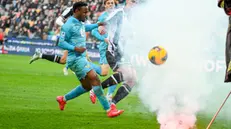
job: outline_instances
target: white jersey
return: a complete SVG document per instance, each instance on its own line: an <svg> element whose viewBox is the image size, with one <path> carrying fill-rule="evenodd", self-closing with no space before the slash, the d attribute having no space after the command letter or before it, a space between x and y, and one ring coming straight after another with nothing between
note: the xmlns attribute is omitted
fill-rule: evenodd
<svg viewBox="0 0 231 129"><path fill-rule="evenodd" d="M118 8L120 9L115 9L111 12L110 12L108 17L106 18L105 22L109 23L108 27L109 26L108 34L110 42L114 43L116 46L118 43L119 42L115 41L115 39L119 39L119 35L121 27L123 21L123 17L124 13L123 8Z"/></svg>
<svg viewBox="0 0 231 129"><path fill-rule="evenodd" d="M68 8L64 10L62 14L56 19L56 24L59 24L57 25L62 26L65 22L66 19L73 14L72 7L68 7Z"/></svg>
<svg viewBox="0 0 231 129"><path fill-rule="evenodd" d="M72 16L73 14L72 7L67 7L69 8L66 8L63 12L56 20L56 24L59 24L57 25L62 26L64 24L68 17ZM91 24L88 20L84 23L87 24Z"/></svg>
<svg viewBox="0 0 231 129"><path fill-rule="evenodd" d="M120 9L115 9L111 12L109 14L105 21L107 24L108 32L107 30L108 34L108 37L110 42L111 42L108 47L108 49L114 56L114 51L118 48L118 44L120 36L121 26L122 28L123 17L124 13L123 8L118 8Z"/></svg>
<svg viewBox="0 0 231 129"><path fill-rule="evenodd" d="M115 49L119 49L121 53L122 52L124 51L124 48L126 41L134 36L133 28L131 24L131 19L126 15L131 15L125 12L126 11L124 7L122 7L117 9L116 9L112 11L109 15L106 20L106 23L108 20L110 26L108 32L109 40L111 43L108 48L109 51L111 51L111 53L114 53Z"/></svg>

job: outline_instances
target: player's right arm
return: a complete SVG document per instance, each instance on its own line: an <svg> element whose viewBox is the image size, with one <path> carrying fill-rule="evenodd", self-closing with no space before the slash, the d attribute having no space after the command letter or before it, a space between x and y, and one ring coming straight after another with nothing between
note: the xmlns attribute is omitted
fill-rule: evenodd
<svg viewBox="0 0 231 129"><path fill-rule="evenodd" d="M100 41L104 41L105 39L105 37L100 34L98 30L98 28L94 28L96 29L93 29L91 33L94 37Z"/></svg>
<svg viewBox="0 0 231 129"><path fill-rule="evenodd" d="M99 33L98 28L97 28L93 30L92 30L91 34L97 39L100 41L105 42L108 44L109 44L109 39L105 37Z"/></svg>
<svg viewBox="0 0 231 129"><path fill-rule="evenodd" d="M102 42L103 42L103 41L107 43L107 37L106 39L105 35L101 35L99 31L99 28L96 28L91 31L91 35L93 36L98 40ZM102 13L98 19L98 23L103 22L104 22L105 18L106 20L107 15L106 14L108 13L103 13L103 15Z"/></svg>
<svg viewBox="0 0 231 129"><path fill-rule="evenodd" d="M65 50L74 51L81 53L83 53L86 49L87 48L78 47L74 47L76 46L69 44L71 43L68 43L66 39L70 38L68 36L68 32L65 32L63 28L64 27L63 25L61 30L60 34L61 32L60 36L58 46L61 48Z"/></svg>
<svg viewBox="0 0 231 129"><path fill-rule="evenodd" d="M91 31L92 36L93 36L98 40L104 42L109 43L109 41L107 37L104 36L106 35L101 35L98 29L100 28L96 28ZM99 21L99 23L100 23L100 22Z"/></svg>

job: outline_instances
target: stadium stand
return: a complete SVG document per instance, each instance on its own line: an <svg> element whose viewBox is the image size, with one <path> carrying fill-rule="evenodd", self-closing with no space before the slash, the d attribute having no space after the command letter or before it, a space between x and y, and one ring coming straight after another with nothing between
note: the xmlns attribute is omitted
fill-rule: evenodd
<svg viewBox="0 0 231 129"><path fill-rule="evenodd" d="M57 25L55 23L56 18L68 7L72 6L72 1L70 0L0 0L0 27L3 31L5 35L5 36L10 37L30 39L36 39L49 40L56 41L60 31L60 27ZM86 1L89 5L89 15L88 19L91 23L96 22L97 18L104 9L102 4L104 0L86 0ZM92 36L87 39L90 43L92 40ZM120 0L121 3L124 0Z"/></svg>

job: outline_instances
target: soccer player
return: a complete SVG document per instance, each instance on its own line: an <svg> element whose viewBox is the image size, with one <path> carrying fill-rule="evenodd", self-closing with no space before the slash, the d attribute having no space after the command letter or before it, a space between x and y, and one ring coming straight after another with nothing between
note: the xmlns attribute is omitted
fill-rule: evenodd
<svg viewBox="0 0 231 129"><path fill-rule="evenodd" d="M76 2L73 6L73 14L62 27L61 29L61 33L58 45L62 48L66 50L68 50L68 58L67 63L70 69L75 72L76 76L80 80L81 84L82 85L78 86L64 96L58 96L57 99L60 109L63 110L65 105L67 101L79 96L83 94L92 89L93 89L102 106L107 112L108 117L114 117L119 115L123 113L123 110L117 110L115 106L114 105L110 105L108 101L104 95L102 87L99 79L97 75L93 69L90 63L90 62L87 61L86 56L86 51L85 53L86 47L86 36L85 31L90 31L95 28L103 24L101 23L88 25L84 25L86 18L88 10L87 8L87 4L83 2Z"/></svg>
<svg viewBox="0 0 231 129"><path fill-rule="evenodd" d="M127 96L131 91L133 87L136 83L136 72L135 70L129 62L121 61L122 57L122 51L120 50L121 46L127 40L125 39L124 38L122 43L120 39L121 28L122 22L126 20L126 18L124 12L130 12L130 10L134 5L137 2L134 0L126 0L126 4L124 8L120 8L115 10L111 14L106 20L107 21L113 21L113 26L115 30L115 33L111 33L109 34L110 42L106 55L107 60L111 68L114 72L114 74L104 81L102 83L103 88L106 88L111 86L112 85L118 84L122 82L122 84L117 91L115 95L112 100L112 105L116 105L116 104ZM91 95L90 99L94 99L90 101L94 101L96 97L93 92L89 95Z"/></svg>
<svg viewBox="0 0 231 129"><path fill-rule="evenodd" d="M54 54L46 54L39 52L41 51L36 51L34 55L32 57L30 61L30 64L39 59L45 59L49 61L58 63L59 64L66 64L66 60L68 53L68 51L64 50L63 55L61 56ZM67 7L69 8L66 8L63 12L56 20L56 24L60 26L61 27L69 17L73 14L72 7ZM63 69L64 75L68 75L68 66L66 65ZM74 2L84 1L86 0L71 0ZM58 44L59 40L57 40L56 44ZM90 60L89 57L88 60Z"/></svg>
<svg viewBox="0 0 231 129"><path fill-rule="evenodd" d="M106 56L106 51L108 47L109 41L108 37L108 33L105 31L111 31L109 26L106 27L102 26L100 27L95 29L91 31L92 36L93 36L100 41L99 47L100 59L99 64L100 62L101 67L98 68L98 72L96 72L101 74L99 75L105 76L109 74L109 71L110 67L107 61ZM98 21L99 22L104 22L109 15L113 10L115 7L115 1L113 0L106 0L103 2L105 9L105 11L99 16ZM107 98L110 102L112 98L112 95L114 92L116 88L116 85L113 85L108 88ZM91 98L92 103L95 103L96 99L93 95L93 98ZM90 92L90 97L92 97L92 89Z"/></svg>
<svg viewBox="0 0 231 129"><path fill-rule="evenodd" d="M231 82L231 26L230 28L231 24L231 1L229 0L219 0L218 2L218 6L221 8L223 8L225 12L229 17L229 25L227 34L226 39L226 49L225 51L226 55L225 53L226 59L226 71L225 78L224 82Z"/></svg>

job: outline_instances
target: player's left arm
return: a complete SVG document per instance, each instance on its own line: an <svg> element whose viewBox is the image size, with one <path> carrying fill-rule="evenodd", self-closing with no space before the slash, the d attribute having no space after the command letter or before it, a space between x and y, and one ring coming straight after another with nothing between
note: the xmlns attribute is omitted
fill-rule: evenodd
<svg viewBox="0 0 231 129"><path fill-rule="evenodd" d="M97 28L96 28L92 30L91 33L94 37L101 41L104 41L105 39L105 37L100 34Z"/></svg>
<svg viewBox="0 0 231 129"><path fill-rule="evenodd" d="M91 31L99 26L97 25L99 24L89 24L85 25L85 31L87 32Z"/></svg>
<svg viewBox="0 0 231 129"><path fill-rule="evenodd" d="M100 23L93 24L89 24L85 25L85 31L87 32L91 31L96 28L100 26L103 26L107 24L103 22L98 22Z"/></svg>

